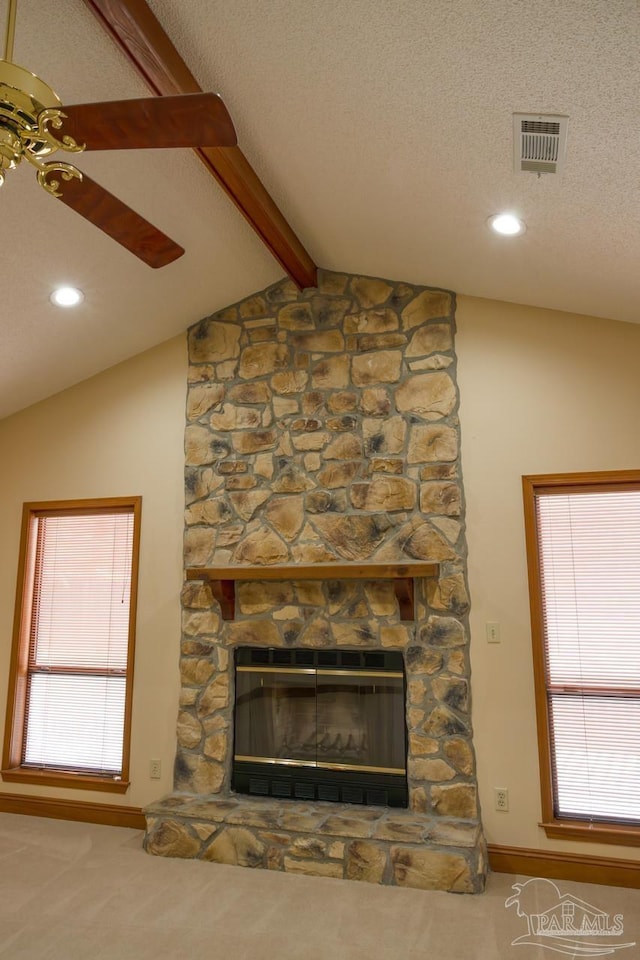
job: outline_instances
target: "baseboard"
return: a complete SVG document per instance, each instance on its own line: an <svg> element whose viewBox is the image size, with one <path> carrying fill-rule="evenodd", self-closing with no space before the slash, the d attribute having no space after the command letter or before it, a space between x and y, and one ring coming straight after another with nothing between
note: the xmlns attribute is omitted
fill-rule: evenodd
<svg viewBox="0 0 640 960"><path fill-rule="evenodd" d="M503 846L489 844L488 848L490 868L496 872L600 884L638 889L640 885L640 863L636 861L598 857L586 855Z"/></svg>
<svg viewBox="0 0 640 960"><path fill-rule="evenodd" d="M17 794L0 793L0 813L10 813L109 825L140 829L145 830L145 818L141 808L111 804L94 803Z"/></svg>

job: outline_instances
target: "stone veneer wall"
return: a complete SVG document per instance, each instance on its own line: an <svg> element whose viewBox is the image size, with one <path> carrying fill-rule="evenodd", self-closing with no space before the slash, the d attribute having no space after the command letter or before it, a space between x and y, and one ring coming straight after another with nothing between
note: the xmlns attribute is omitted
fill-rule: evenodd
<svg viewBox="0 0 640 960"><path fill-rule="evenodd" d="M411 884L479 890L484 876L483 840L479 824L470 714L466 570L454 336L454 296L449 292L378 279L323 272L317 288L300 293L286 280L198 323L189 332L189 389L187 405L185 566L370 561L428 560L440 562L440 578L417 581L417 623L401 622L392 585L384 581L259 582L238 584L236 620L223 622L206 582L186 582L183 592L182 683L174 796L150 809L148 848L153 852L273 866L268 836L238 837L228 831L247 829L258 800L245 798L245 815L238 813L239 799L220 805L230 794L233 693L232 649L238 645L397 648L404 652L407 673L408 775L411 813L397 815L368 853L377 866L371 880L402 883L429 837L436 856L458 857L438 880ZM331 859L315 804L312 832L316 855L300 854L301 836L289 835L292 849L278 860L280 870L314 861L320 874ZM354 839L375 834L360 827L381 818L362 807L329 816L352 823L336 832L352 838L336 875L353 875ZM269 802L253 826L281 825L293 801ZM200 822L209 797L210 829ZM393 852L391 840L412 840Z"/></svg>

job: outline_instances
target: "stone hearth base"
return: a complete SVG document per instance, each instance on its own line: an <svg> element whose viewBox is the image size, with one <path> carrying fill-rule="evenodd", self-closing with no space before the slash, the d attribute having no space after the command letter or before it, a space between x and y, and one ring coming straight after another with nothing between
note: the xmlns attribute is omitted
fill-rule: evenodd
<svg viewBox="0 0 640 960"><path fill-rule="evenodd" d="M463 893L483 892L486 872L486 853L479 823L475 820L447 819L398 809L253 798L204 796L180 793L169 796L146 808L147 829L144 849L155 855L196 859L310 875L342 878L409 887Z"/></svg>

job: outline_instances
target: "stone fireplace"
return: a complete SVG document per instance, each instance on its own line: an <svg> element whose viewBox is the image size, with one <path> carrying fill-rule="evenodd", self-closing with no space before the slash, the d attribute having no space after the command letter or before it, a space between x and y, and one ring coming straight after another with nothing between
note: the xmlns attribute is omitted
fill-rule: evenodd
<svg viewBox="0 0 640 960"><path fill-rule="evenodd" d="M185 580L180 668L182 685L173 794L148 807L146 847L151 853L459 892L481 891L487 864L479 816L471 734L464 503L460 465L453 295L449 292L378 279L321 271L318 288L299 292L285 280L197 324L189 331L189 382L186 435ZM255 786L238 793L238 765L253 759L235 748L247 731L234 730L235 689L246 683L238 650L264 650L267 667L298 669L297 656L318 667L321 657L353 659L385 653L402 660L406 809L396 809L383 794L337 794L336 803L296 787L316 775L267 778L281 786ZM355 718L334 677L333 697L343 714L325 722L322 735L301 729L311 715L301 693L280 711L289 739L277 749L301 754L274 758L318 768L318 753L346 743L356 758L376 726ZM429 575L412 577L411 620L387 569L422 563ZM225 593L225 571L244 572L232 593Z"/></svg>

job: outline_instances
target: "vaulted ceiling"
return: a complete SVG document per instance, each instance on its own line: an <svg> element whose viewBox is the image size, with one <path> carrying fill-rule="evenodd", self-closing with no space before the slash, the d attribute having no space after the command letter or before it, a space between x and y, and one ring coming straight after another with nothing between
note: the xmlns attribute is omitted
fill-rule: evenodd
<svg viewBox="0 0 640 960"><path fill-rule="evenodd" d="M240 147L314 262L323 267L446 287L462 293L635 322L640 320L640 8L634 0L361 0L150 0L149 4L203 89L220 92L235 122ZM77 165L181 244L187 254L169 266L153 271L39 188L27 164L10 173L0 193L2 307L0 311L0 416L7 415L172 336L205 315L277 280L284 272L191 150L88 153ZM45 79L66 103L148 96L148 88L82 0L19 0L14 60ZM540 177L512 171L512 114L516 112L560 113L570 117L566 168L561 175ZM505 209L515 210L527 223L527 232L515 240L500 239L488 232L486 217ZM83 288L86 300L80 309L63 311L48 303L51 287L65 281Z"/></svg>

